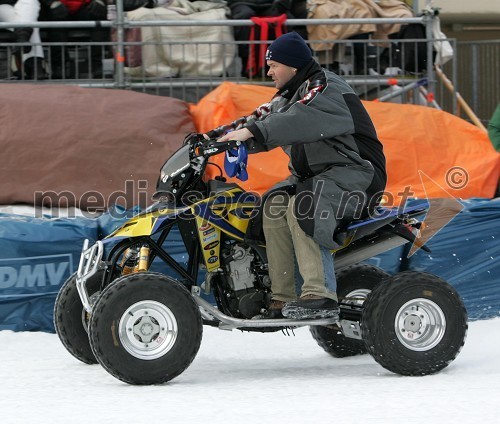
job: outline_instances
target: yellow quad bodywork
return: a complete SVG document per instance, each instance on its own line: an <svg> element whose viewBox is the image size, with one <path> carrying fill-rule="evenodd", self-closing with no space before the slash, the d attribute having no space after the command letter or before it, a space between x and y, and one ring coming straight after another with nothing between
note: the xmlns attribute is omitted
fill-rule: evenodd
<svg viewBox="0 0 500 424"><path fill-rule="evenodd" d="M105 238L123 237L127 237L131 238L151 235L155 229L155 225L159 219L164 219L170 217L174 217L178 214L188 209L188 207L176 209L174 208L163 208L150 212L143 212L133 217L112 233Z"/></svg>
<svg viewBox="0 0 500 424"><path fill-rule="evenodd" d="M152 235L159 228L161 223L167 219L175 218L178 214L189 209L195 218L198 237L208 273L214 271L220 267L220 245L222 231L237 240L242 240L255 207L255 201L251 198L245 198L240 202L239 200L245 192L239 188L234 188L205 199L183 208L162 208L149 212L140 213L129 220L111 234L106 237L107 239L116 237L125 238L132 238Z"/></svg>
<svg viewBox="0 0 500 424"><path fill-rule="evenodd" d="M197 231L206 267L208 272L212 272L220 268L220 252L221 234L224 233L237 240L242 240L248 227L249 221L255 208L255 196L244 197L245 192L239 188L233 188L201 201L191 206L192 212L196 219Z"/></svg>

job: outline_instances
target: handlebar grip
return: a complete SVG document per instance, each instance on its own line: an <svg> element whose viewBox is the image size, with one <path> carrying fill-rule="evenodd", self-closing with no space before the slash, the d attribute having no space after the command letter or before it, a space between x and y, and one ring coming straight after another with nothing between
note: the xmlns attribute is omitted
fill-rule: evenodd
<svg viewBox="0 0 500 424"><path fill-rule="evenodd" d="M215 155L224 152L233 148L241 146L242 142L238 140L230 140L226 142L218 142L213 140L209 140L208 142L203 144L195 149L195 153L199 156L206 156L206 157Z"/></svg>

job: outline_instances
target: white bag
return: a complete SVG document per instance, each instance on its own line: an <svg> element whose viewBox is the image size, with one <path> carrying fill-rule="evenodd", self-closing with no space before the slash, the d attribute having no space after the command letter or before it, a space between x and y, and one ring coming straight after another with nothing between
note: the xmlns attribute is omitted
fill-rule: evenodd
<svg viewBox="0 0 500 424"><path fill-rule="evenodd" d="M434 16L432 29L434 38L433 45L435 52L436 50L435 64L441 66L450 60L453 56L454 52L450 42L446 40L446 36L441 30L440 19L438 16ZM431 8L431 13L434 13Z"/></svg>
<svg viewBox="0 0 500 424"><path fill-rule="evenodd" d="M159 26L141 28L142 48L142 66L134 68L126 68L126 72L133 76L173 77L178 76L221 76L231 65L236 53L233 34L230 26ZM132 21L185 20L224 20L229 12L224 2L174 0L166 7L159 7L151 9L141 8L127 13L127 18Z"/></svg>

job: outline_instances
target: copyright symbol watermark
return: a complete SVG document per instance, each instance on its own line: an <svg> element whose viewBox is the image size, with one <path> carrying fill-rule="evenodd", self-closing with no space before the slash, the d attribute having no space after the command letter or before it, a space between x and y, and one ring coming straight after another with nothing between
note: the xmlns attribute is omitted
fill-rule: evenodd
<svg viewBox="0 0 500 424"><path fill-rule="evenodd" d="M459 190L465 187L468 183L469 179L469 175L466 169L456 166L451 168L447 171L445 176L448 187L455 190Z"/></svg>

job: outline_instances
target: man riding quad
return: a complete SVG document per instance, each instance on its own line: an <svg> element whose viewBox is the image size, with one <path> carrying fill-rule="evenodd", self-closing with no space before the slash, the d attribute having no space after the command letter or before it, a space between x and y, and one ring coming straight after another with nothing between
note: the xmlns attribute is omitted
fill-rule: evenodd
<svg viewBox="0 0 500 424"><path fill-rule="evenodd" d="M272 301L264 318L279 318L306 319L338 317L339 312L333 258L330 251L343 244L333 235L338 226L369 214L378 204L386 183L385 156L372 121L358 97L350 86L336 74L321 67L313 58L309 47L296 32L281 35L271 44L266 53L268 72L278 91L271 101L258 107L252 114L210 131L206 135L219 141L238 140L244 142L250 154L281 147L290 158L289 165L291 176L271 189L264 197L265 201L261 216L269 263L269 272L272 285ZM303 279L298 300L296 289L296 279ZM298 273L293 259L295 251Z"/></svg>

